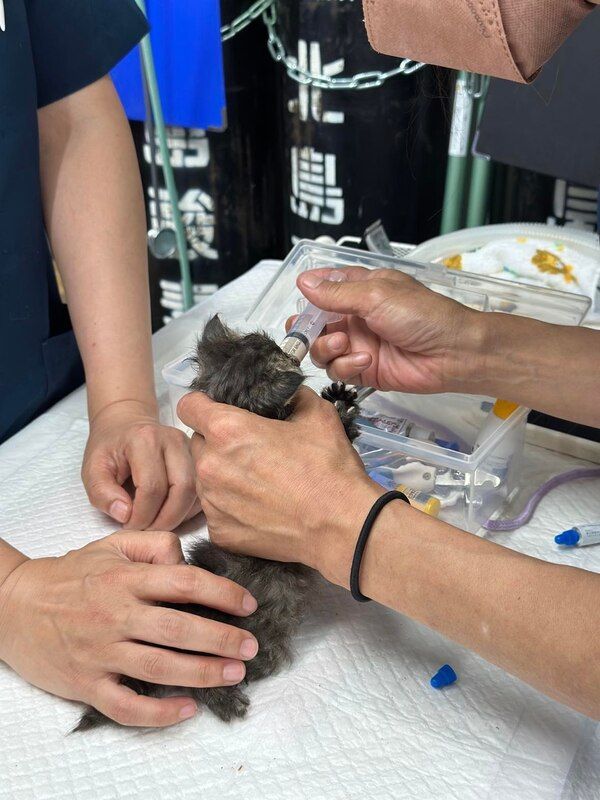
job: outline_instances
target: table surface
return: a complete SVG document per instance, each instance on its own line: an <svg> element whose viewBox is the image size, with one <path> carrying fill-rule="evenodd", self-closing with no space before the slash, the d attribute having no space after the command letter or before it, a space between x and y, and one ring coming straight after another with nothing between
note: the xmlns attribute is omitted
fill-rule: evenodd
<svg viewBox="0 0 600 800"><path fill-rule="evenodd" d="M0 798L7 798L176 798L328 798L427 798L514 800L593 800L600 792L600 738L596 724L552 701L484 660L424 627L376 604L358 605L343 590L322 584L312 599L309 613L296 642L297 658L290 669L251 688L252 708L247 720L227 726L206 713L187 723L161 732L111 728L66 737L79 714L79 707L29 686L0 664ZM33 556L56 555L112 532L114 524L89 506L78 475L87 432L84 389L75 392L0 448L0 536ZM497 541L534 556L600 571L600 546L558 554L549 534L582 520L600 518L598 482L583 481L560 488L543 500L532 522L515 532L494 535ZM154 336L154 351L161 410L168 417L168 395L160 374L161 366L190 349L207 316L219 310L228 321L240 320L278 266L276 262L263 262ZM532 487L544 477L586 462L528 445L525 455L525 474ZM430 676L445 662L452 663L460 678L453 687L438 693L428 686ZM200 519L185 526L185 535L204 533Z"/></svg>

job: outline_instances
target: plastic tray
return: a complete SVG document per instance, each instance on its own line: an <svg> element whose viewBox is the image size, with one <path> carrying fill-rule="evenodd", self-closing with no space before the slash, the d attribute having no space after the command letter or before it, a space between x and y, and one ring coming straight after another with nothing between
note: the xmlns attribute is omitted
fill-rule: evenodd
<svg viewBox="0 0 600 800"><path fill-rule="evenodd" d="M283 336L285 319L301 310L304 300L296 285L297 278L303 271L319 268L342 268L346 266L359 266L369 269L393 269L409 274L436 292L443 294L477 310L510 313L564 325L578 325L586 314L591 302L587 297L539 287L535 287L495 278L450 270L439 264L420 263L412 260L374 254L361 250L317 243L303 239L291 251L245 319L249 326L265 329L277 336Z"/></svg>

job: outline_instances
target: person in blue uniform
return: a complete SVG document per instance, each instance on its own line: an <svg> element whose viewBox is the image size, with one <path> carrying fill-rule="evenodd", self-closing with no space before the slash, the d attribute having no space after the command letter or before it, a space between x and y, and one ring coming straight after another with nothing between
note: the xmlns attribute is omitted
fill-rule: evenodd
<svg viewBox="0 0 600 800"><path fill-rule="evenodd" d="M141 529L171 530L198 508L188 441L179 430L159 424L153 380L143 197L130 128L107 72L146 34L146 20L132 0L0 0L0 443L9 437L86 379L90 430L81 473L91 503L133 531L120 532L57 559L29 559L0 539L0 658L31 682L61 696L88 702L126 725L167 725L192 716L197 709L190 697L156 699L140 697L119 684L118 674L150 679L159 673L166 683L192 687L231 685L244 677L243 659L257 650L255 639L239 629L156 606L156 601L195 602L245 616L257 607L253 598L239 586L184 564L178 538L172 533L141 533ZM53 266L53 257L64 284L69 310L61 301ZM121 484L130 476L136 489L133 500ZM34 598L44 598L44 610L36 608ZM167 644L187 653L162 649Z"/></svg>

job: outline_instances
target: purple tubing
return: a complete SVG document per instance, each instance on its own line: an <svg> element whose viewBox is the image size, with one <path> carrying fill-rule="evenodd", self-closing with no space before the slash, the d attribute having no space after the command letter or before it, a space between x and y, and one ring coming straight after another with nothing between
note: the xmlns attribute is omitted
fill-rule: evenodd
<svg viewBox="0 0 600 800"><path fill-rule="evenodd" d="M527 523L531 518L541 499L552 490L563 484L574 480L586 478L600 478L600 468L578 468L555 476L543 484L532 494L523 510L519 515L512 519L496 520L489 520L481 524L485 530L495 531L512 531Z"/></svg>

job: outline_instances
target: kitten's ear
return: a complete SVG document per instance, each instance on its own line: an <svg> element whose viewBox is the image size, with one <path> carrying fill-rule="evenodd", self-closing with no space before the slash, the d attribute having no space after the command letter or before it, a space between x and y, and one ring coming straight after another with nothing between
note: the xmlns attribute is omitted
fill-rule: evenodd
<svg viewBox="0 0 600 800"><path fill-rule="evenodd" d="M298 370L289 370L284 372L279 372L271 384L271 389L277 397L280 405L282 406L290 400L305 380L305 376Z"/></svg>
<svg viewBox="0 0 600 800"><path fill-rule="evenodd" d="M201 342L203 344L212 344L217 342L232 341L238 338L236 333L226 326L220 319L218 315L214 315L208 322L205 327L202 335Z"/></svg>

